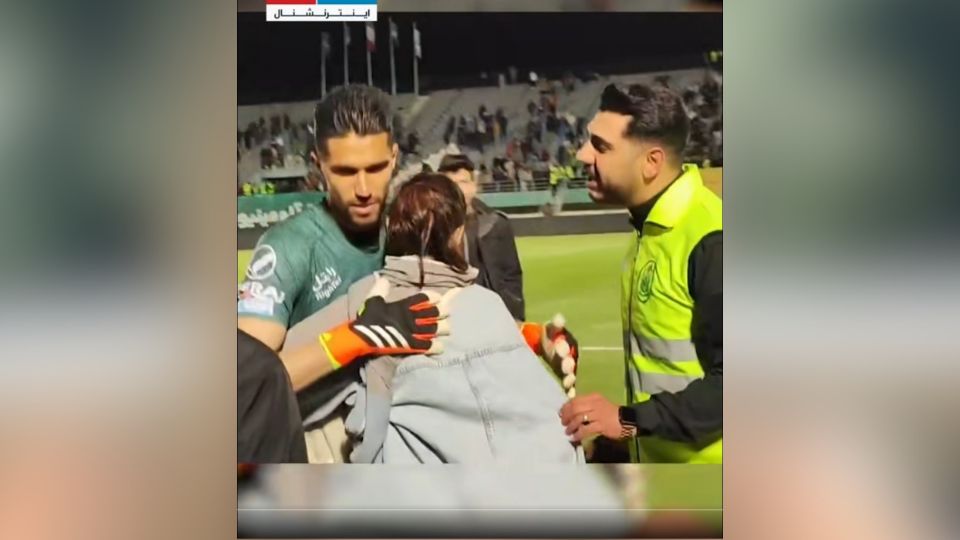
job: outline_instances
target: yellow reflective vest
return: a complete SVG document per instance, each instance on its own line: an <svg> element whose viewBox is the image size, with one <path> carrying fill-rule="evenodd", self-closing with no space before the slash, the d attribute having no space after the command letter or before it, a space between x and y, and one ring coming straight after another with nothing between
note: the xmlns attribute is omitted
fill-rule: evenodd
<svg viewBox="0 0 960 540"><path fill-rule="evenodd" d="M722 230L722 201L705 186L695 165L684 165L682 174L657 200L642 226L642 231L634 235L624 264L621 283L623 335L629 402L642 403L658 392L681 392L690 382L705 376L692 341L693 303L688 282L688 259L694 247L709 233ZM699 447L654 436L638 437L640 460L646 462L689 463L722 463L722 436Z"/></svg>

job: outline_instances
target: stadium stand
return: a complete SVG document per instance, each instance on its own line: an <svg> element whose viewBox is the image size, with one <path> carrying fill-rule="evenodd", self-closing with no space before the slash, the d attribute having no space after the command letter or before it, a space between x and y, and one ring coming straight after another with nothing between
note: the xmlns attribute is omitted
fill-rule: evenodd
<svg viewBox="0 0 960 540"><path fill-rule="evenodd" d="M573 155L584 139L586 124L598 108L603 88L608 84L666 84L683 95L691 118L691 134L687 160L706 166L722 165L722 75L714 70L700 68L666 72L596 76L589 80L577 80L566 76L563 81L542 78L537 85L523 84L442 90L420 97L405 93L390 98L397 113L401 135L399 142L404 151L399 170L405 173L419 170L422 164L454 147L466 154L482 169L478 173L482 193L550 190L549 172L552 165L575 164ZM310 129L315 101L238 107L238 182L260 182L266 177L283 175L286 170L295 175L309 171ZM584 181L579 174L564 178L564 191L582 189ZM413 149L408 142L408 134L415 134L418 143ZM506 131L491 127L505 120Z"/></svg>

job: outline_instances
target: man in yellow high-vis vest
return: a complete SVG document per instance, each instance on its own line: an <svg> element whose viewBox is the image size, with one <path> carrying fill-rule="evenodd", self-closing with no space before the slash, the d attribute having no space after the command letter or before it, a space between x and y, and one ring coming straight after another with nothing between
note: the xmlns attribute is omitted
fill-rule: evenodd
<svg viewBox="0 0 960 540"><path fill-rule="evenodd" d="M681 163L690 125L680 97L666 87L609 85L603 92L600 109L588 126L589 137L576 156L590 169L589 194L594 201L622 205L630 211L634 232L622 272L621 313L626 370L627 406L618 406L597 393L571 399L559 412L572 441L597 434L612 440L630 440L634 458L644 462L692 463L722 463L722 204L720 198L704 186L697 167Z"/></svg>

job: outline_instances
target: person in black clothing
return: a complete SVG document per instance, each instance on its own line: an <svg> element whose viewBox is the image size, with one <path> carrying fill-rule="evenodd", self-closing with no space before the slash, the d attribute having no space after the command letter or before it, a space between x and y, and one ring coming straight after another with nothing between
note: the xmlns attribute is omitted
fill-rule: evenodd
<svg viewBox="0 0 960 540"><path fill-rule="evenodd" d="M300 411L287 371L277 354L258 340L238 329L237 334L237 375L238 379L237 456L238 463L307 463L307 453Z"/></svg>
<svg viewBox="0 0 960 540"><path fill-rule="evenodd" d="M525 305L523 293L522 272L513 232L506 214L494 210L475 197L477 190L474 165L466 155L457 154L444 156L439 164L438 172L446 174L460 187L467 203L468 214L467 219L465 249L469 264L479 270L477 283L497 293L516 321L525 321Z"/></svg>
<svg viewBox="0 0 960 540"><path fill-rule="evenodd" d="M501 137L507 137L507 132L508 120L502 107L497 109L495 116L495 119L500 129Z"/></svg>

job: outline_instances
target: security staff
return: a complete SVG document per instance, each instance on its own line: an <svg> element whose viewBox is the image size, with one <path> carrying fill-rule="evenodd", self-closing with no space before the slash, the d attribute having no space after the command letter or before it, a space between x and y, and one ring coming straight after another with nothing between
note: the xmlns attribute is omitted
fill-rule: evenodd
<svg viewBox="0 0 960 540"><path fill-rule="evenodd" d="M588 126L589 138L576 155L591 171L587 187L593 201L623 205L629 210L635 230L623 268L621 312L629 404L622 408L597 393L572 399L561 410L561 419L574 441L596 433L610 439L631 441L631 450L645 462L721 463L722 457L722 201L705 187L696 166L681 164L690 126L680 97L664 86L633 85L623 88L611 84L604 90L599 111Z"/></svg>

